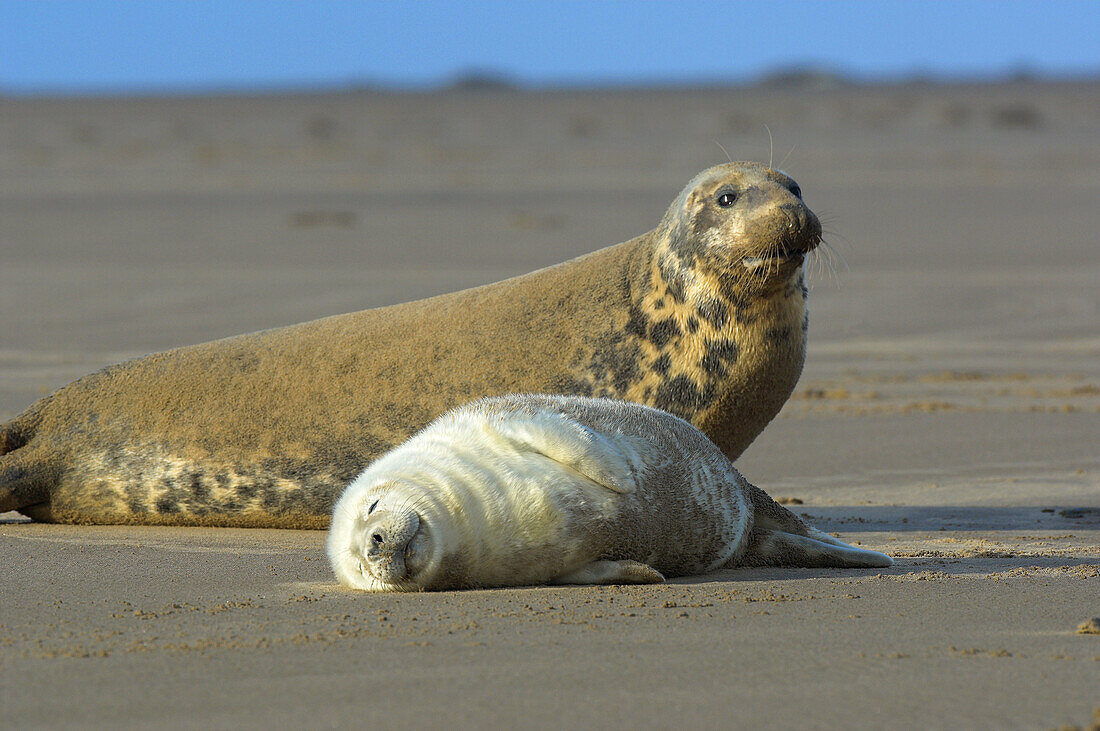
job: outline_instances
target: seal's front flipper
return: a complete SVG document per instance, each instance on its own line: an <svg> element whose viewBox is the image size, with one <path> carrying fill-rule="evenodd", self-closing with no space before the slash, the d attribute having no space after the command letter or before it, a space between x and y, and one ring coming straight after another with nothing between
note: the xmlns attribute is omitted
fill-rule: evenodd
<svg viewBox="0 0 1100 731"><path fill-rule="evenodd" d="M749 545L743 557L738 561L738 565L757 566L767 565L776 566L809 567L873 568L884 568L893 565L893 560L885 554L848 545L830 537L830 542L810 537L761 528L753 528Z"/></svg>
<svg viewBox="0 0 1100 731"><path fill-rule="evenodd" d="M638 584L663 583L665 579L662 574L646 564L632 560L612 561L603 560L590 563L570 573L554 578L551 583L560 584Z"/></svg>
<svg viewBox="0 0 1100 731"><path fill-rule="evenodd" d="M507 418L493 424L494 431L517 448L539 453L580 473L586 478L615 492L626 494L634 492L636 485L629 457L621 447L597 432L562 414L549 411L541 411L534 414L510 413Z"/></svg>

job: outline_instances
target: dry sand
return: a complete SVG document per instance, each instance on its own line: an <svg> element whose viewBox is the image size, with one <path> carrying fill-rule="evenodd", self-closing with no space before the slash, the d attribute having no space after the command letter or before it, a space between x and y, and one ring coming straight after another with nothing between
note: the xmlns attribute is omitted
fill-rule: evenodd
<svg viewBox="0 0 1100 731"><path fill-rule="evenodd" d="M1100 85L719 90L552 94L486 93L0 102L0 418L8 419L44 393L107 363L165 348L490 282L618 242L652 227L686 179L723 158L715 139L737 158L768 159L767 123L782 163L826 222L837 266L813 268L809 362L795 397L738 463L746 476L826 530L896 557L890 571L737 570L650 587L571 587L408 595L356 595L334 585L315 532L53 526L0 517L0 726L22 727L335 726L632 726L1041 728L1089 724L1100 701L1100 635L1075 632L1100 605Z"/></svg>

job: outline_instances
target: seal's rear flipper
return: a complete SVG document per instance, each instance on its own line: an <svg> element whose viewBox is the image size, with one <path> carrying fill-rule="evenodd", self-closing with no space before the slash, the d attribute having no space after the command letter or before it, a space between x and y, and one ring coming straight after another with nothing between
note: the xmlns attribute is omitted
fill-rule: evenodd
<svg viewBox="0 0 1100 731"><path fill-rule="evenodd" d="M746 482L754 513L754 525L747 550L736 565L779 565L805 567L868 567L883 568L893 565L893 560L887 555L874 551L856 548L807 524L797 515L776 502L762 490Z"/></svg>
<svg viewBox="0 0 1100 731"><path fill-rule="evenodd" d="M590 563L570 573L554 578L551 583L558 584L637 584L664 583L664 576L646 564L632 560L612 561L603 560Z"/></svg>
<svg viewBox="0 0 1100 731"><path fill-rule="evenodd" d="M848 545L830 537L830 542L810 537L761 528L754 528L747 550L737 565L812 567L867 568L884 568L893 565L893 560L885 554Z"/></svg>
<svg viewBox="0 0 1100 731"><path fill-rule="evenodd" d="M34 464L22 450L0 457L0 513L16 510L22 511L27 507L49 503L49 486L53 483L48 472L39 464Z"/></svg>

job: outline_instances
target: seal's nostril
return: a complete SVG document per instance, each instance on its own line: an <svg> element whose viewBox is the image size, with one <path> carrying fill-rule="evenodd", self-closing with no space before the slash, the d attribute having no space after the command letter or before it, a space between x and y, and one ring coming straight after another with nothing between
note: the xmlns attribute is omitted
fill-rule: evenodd
<svg viewBox="0 0 1100 731"><path fill-rule="evenodd" d="M382 544L383 540L383 536L379 533L374 533L371 537L372 542L376 545Z"/></svg>

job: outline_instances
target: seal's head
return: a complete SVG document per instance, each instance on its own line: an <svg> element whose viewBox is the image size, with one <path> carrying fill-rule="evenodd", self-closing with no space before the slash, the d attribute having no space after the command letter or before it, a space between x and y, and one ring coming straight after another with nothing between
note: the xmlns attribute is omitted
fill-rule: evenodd
<svg viewBox="0 0 1100 731"><path fill-rule="evenodd" d="M716 166L702 172L689 183L670 207L658 230L663 245L659 264L665 279L673 286L688 287L693 274L716 276L723 281L724 289L748 287L758 291L782 286L799 272L805 256L821 243L822 229L818 218L803 202L801 189L794 180L782 172L757 163L738 162Z"/></svg>
<svg viewBox="0 0 1100 731"><path fill-rule="evenodd" d="M364 492L351 501L341 501L334 516L327 549L338 577L344 583L355 588L378 591L405 591L425 588L433 561L434 544L429 523L417 510L407 494L391 485L381 485Z"/></svg>

